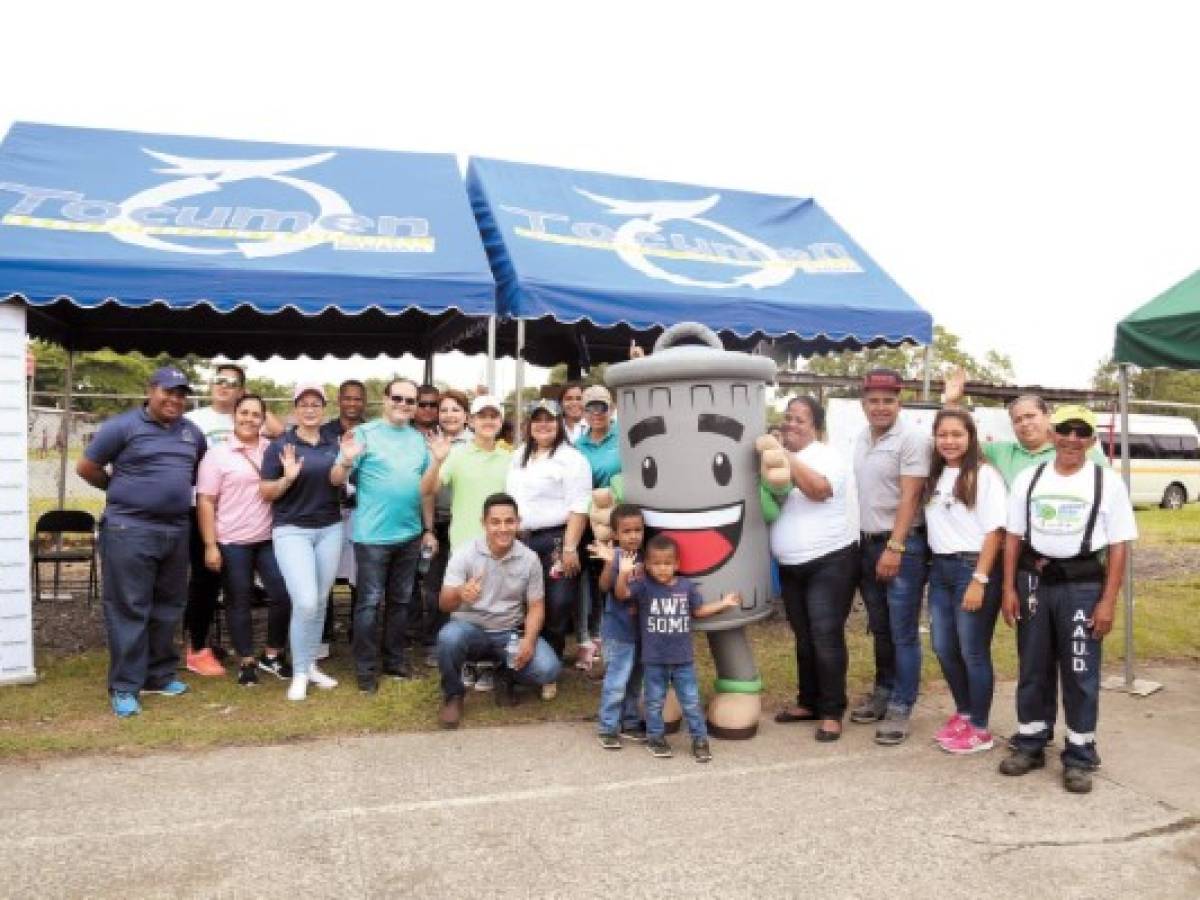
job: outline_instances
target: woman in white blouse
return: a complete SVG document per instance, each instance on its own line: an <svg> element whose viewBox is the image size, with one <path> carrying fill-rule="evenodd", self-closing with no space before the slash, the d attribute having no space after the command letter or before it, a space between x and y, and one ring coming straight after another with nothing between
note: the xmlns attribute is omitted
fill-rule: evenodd
<svg viewBox="0 0 1200 900"><path fill-rule="evenodd" d="M520 539L540 557L545 581L546 622L542 634L561 659L577 593L580 568L579 543L586 524L592 483L590 467L586 459L569 442L557 402L543 399L531 406L524 428L523 443L515 450L507 478L507 492L517 500L521 529ZM547 685L542 694L553 696L553 685Z"/></svg>
<svg viewBox="0 0 1200 900"><path fill-rule="evenodd" d="M947 753L965 754L989 750L994 744L988 725L994 683L991 644L1000 604L999 579L991 575L1001 542L1006 515L1006 489L1000 474L984 459L971 414L949 407L940 411L934 419L934 455L925 490L925 521L933 558L929 585L932 643L955 702L956 711L934 737Z"/></svg>
<svg viewBox="0 0 1200 900"><path fill-rule="evenodd" d="M772 554L778 562L785 610L795 636L798 688L796 703L776 714L777 723L820 720L815 736L818 741L829 742L839 739L845 710L848 655L844 630L856 584L859 567L857 534L852 530L847 515L847 465L837 452L820 440L824 430L824 410L813 397L793 397L785 410L782 433L784 447L789 453L793 486L770 533Z"/></svg>

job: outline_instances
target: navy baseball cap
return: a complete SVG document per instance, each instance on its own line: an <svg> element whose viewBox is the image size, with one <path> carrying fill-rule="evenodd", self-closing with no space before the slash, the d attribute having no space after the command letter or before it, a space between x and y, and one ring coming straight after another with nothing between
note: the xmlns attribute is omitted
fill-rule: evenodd
<svg viewBox="0 0 1200 900"><path fill-rule="evenodd" d="M193 392L187 376L181 369L174 366L165 366L155 370L150 379L150 384L169 390L182 388L189 393Z"/></svg>

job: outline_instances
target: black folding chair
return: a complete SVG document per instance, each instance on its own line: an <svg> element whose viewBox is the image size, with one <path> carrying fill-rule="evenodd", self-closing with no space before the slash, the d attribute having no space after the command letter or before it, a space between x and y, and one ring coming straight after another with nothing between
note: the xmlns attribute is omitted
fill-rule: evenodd
<svg viewBox="0 0 1200 900"><path fill-rule="evenodd" d="M99 591L97 562L98 556L98 533L96 519L90 512L79 510L54 510L40 516L35 526L31 550L33 591L35 599L41 599L41 563L54 563L53 588L53 598L58 599L62 563L88 562L87 601L89 607ZM66 534L87 536L86 546L67 546L62 539ZM43 536L49 537L48 546L44 546Z"/></svg>

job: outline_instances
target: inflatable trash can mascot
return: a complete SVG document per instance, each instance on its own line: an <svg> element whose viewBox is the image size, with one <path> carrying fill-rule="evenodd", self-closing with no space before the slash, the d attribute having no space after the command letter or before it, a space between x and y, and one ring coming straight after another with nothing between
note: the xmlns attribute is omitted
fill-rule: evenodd
<svg viewBox="0 0 1200 900"><path fill-rule="evenodd" d="M648 533L668 533L680 547L680 573L698 584L706 603L732 591L741 595L741 606L692 623L708 637L717 675L715 694L706 713L713 736L741 740L755 735L761 708L761 681L745 626L769 616L772 591L767 523L778 515L778 498L785 496L791 485L787 456L776 440L766 435L765 387L775 379L776 365L766 357L724 350L716 333L698 323L680 323L663 332L650 355L609 366L606 381L614 395L620 424L621 477L613 492L624 496L595 492L593 522L602 526L615 498L642 506Z"/></svg>

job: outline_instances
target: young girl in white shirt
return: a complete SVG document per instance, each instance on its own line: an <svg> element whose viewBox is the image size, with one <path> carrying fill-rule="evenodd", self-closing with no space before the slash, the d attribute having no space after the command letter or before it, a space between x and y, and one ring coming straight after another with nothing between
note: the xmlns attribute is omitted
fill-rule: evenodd
<svg viewBox="0 0 1200 900"><path fill-rule="evenodd" d="M983 457L972 415L960 409L942 409L933 421L934 453L924 498L927 532L933 556L929 592L933 647L955 702L955 712L934 737L943 749L956 755L990 750L994 743L988 724L994 684L991 645L1000 602L1000 583L992 571L1002 542L1007 495L1002 477Z"/></svg>

